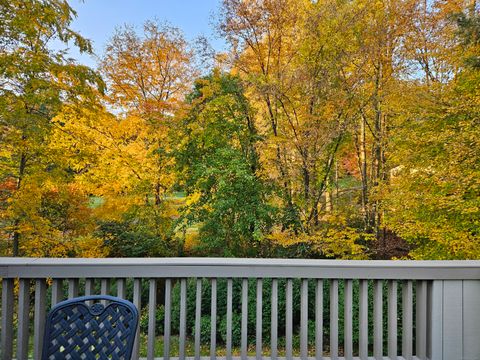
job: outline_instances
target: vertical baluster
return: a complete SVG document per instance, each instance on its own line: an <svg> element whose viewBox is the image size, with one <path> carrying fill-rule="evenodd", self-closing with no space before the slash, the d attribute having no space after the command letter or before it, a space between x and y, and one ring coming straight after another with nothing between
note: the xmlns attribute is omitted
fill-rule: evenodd
<svg viewBox="0 0 480 360"><path fill-rule="evenodd" d="M106 278L102 278L101 281L101 295L109 295L110 291L110 279Z"/></svg>
<svg viewBox="0 0 480 360"><path fill-rule="evenodd" d="M427 282L423 280L416 282L416 356L420 359L426 359L426 345L427 339L426 335L427 331Z"/></svg>
<svg viewBox="0 0 480 360"><path fill-rule="evenodd" d="M278 343L277 339L278 331L278 279L272 279L271 298L271 341L270 345L271 349L271 359L276 360L278 356Z"/></svg>
<svg viewBox="0 0 480 360"><path fill-rule="evenodd" d="M86 296L90 296L94 294L94 279L90 278L87 278L85 281L85 294Z"/></svg>
<svg viewBox="0 0 480 360"><path fill-rule="evenodd" d="M58 302L62 301L64 297L63 288L63 279L53 279L52 290L51 301L51 305L52 307L58 303Z"/></svg>
<svg viewBox="0 0 480 360"><path fill-rule="evenodd" d="M444 324L453 325L448 316L444 317L444 311L449 311L446 309L453 309L447 298L446 304L444 296L444 280L433 280L428 286L428 307L429 311L428 322L428 346L427 350L428 358L432 360L437 360L444 359L449 355L444 353L444 348L443 341L445 337L452 339L451 335L444 332ZM464 352L463 355L466 359L474 359L480 352L480 345L477 334L480 331L470 330L466 330L465 327L462 335ZM465 316L466 305L468 308L468 299L475 301L479 299L478 294L466 297L464 292L463 300L463 307L464 313L462 317L465 322L464 325L470 320L478 325L478 317L469 315ZM469 344L470 334L474 340L474 344ZM473 311L474 314L480 314L480 307L477 311ZM467 354L471 350L476 354ZM447 347L453 350L451 346L447 345ZM463 281L464 286L467 283ZM447 304L448 308L444 308Z"/></svg>
<svg viewBox="0 0 480 360"><path fill-rule="evenodd" d="M72 278L68 280L68 297L69 299L73 298L78 297L78 289L79 279L73 278Z"/></svg>
<svg viewBox="0 0 480 360"><path fill-rule="evenodd" d="M106 278L102 278L101 281L101 295L109 295L110 291L110 279ZM104 300L102 300L102 304L105 305L108 303Z"/></svg>
<svg viewBox="0 0 480 360"><path fill-rule="evenodd" d="M286 288L286 299L285 297L286 305L286 335L285 333L286 339L286 358L289 360L293 359L293 346L292 342L293 324L293 283L292 279L287 279Z"/></svg>
<svg viewBox="0 0 480 360"><path fill-rule="evenodd" d="M28 360L29 327L29 313L30 291L30 279L20 279L18 301L18 323L17 346L17 360Z"/></svg>
<svg viewBox="0 0 480 360"><path fill-rule="evenodd" d="M338 279L332 279L330 283L330 351L332 360L338 360Z"/></svg>
<svg viewBox="0 0 480 360"><path fill-rule="evenodd" d="M353 281L349 279L345 281L345 286L344 293L345 291L344 302L344 354L346 360L353 360L353 332L352 328L353 322L353 303Z"/></svg>
<svg viewBox="0 0 480 360"><path fill-rule="evenodd" d="M185 360L186 330L186 310L187 283L185 277L180 280L180 318L179 341L179 360Z"/></svg>
<svg viewBox="0 0 480 360"><path fill-rule="evenodd" d="M117 297L124 299L126 298L126 279L122 278L118 278L116 283L117 285Z"/></svg>
<svg viewBox="0 0 480 360"><path fill-rule="evenodd" d="M148 315L148 324L147 347L147 360L153 360L155 356L155 341L156 315L157 293L157 279L150 279L149 284L149 292Z"/></svg>
<svg viewBox="0 0 480 360"><path fill-rule="evenodd" d="M216 360L216 342L217 310L217 281L214 277L211 281L211 328L210 341L211 339L210 348L210 360Z"/></svg>
<svg viewBox="0 0 480 360"><path fill-rule="evenodd" d="M383 359L383 280L375 280L374 283L374 355L375 359Z"/></svg>
<svg viewBox="0 0 480 360"><path fill-rule="evenodd" d="M368 280L360 280L359 297L359 355L360 359L364 360L368 360Z"/></svg>
<svg viewBox="0 0 480 360"><path fill-rule="evenodd" d="M318 279L316 283L316 289L315 312L315 349L316 347L315 354L316 360L323 360L323 279Z"/></svg>
<svg viewBox="0 0 480 360"><path fill-rule="evenodd" d="M9 278L3 278L2 283L2 315L1 326L0 355L2 360L11 360L13 356L13 321L14 299L14 280Z"/></svg>
<svg viewBox="0 0 480 360"><path fill-rule="evenodd" d="M35 284L35 294L34 317L34 359L40 359L42 353L43 337L45 324L46 310L46 284L45 279L36 279Z"/></svg>
<svg viewBox="0 0 480 360"><path fill-rule="evenodd" d="M242 281L242 302L241 307L242 305L241 318L241 356L242 360L247 360L248 336L248 279L244 278Z"/></svg>
<svg viewBox="0 0 480 360"><path fill-rule="evenodd" d="M308 279L301 279L301 308L300 331L300 356L302 360L306 360L308 356Z"/></svg>
<svg viewBox="0 0 480 360"><path fill-rule="evenodd" d="M91 278L87 278L85 281L85 295L88 296L94 295L94 290L95 280ZM85 303L89 306L93 305L93 301L88 301ZM105 302L104 303L105 305Z"/></svg>
<svg viewBox="0 0 480 360"><path fill-rule="evenodd" d="M197 277L196 284L196 291L195 324L195 360L199 360L200 358L200 352L201 330L201 307L202 285L202 279L198 278Z"/></svg>
<svg viewBox="0 0 480 360"><path fill-rule="evenodd" d="M233 280L228 278L227 283L227 309L226 320L227 324L226 335L226 356L227 360L231 360L232 358L232 309L233 287Z"/></svg>
<svg viewBox="0 0 480 360"><path fill-rule="evenodd" d="M410 279L402 283L402 356L407 360L412 360L413 356L413 350L412 346L413 340L413 283Z"/></svg>
<svg viewBox="0 0 480 360"><path fill-rule="evenodd" d="M141 309L141 297L142 279L136 277L133 281L134 288L133 289L133 302L139 311L140 313ZM139 324L137 327L135 340L132 353L132 359L137 360L139 359L139 345L140 331Z"/></svg>
<svg viewBox="0 0 480 360"><path fill-rule="evenodd" d="M171 316L171 279L165 279L165 304L164 335L164 360L170 360L170 338Z"/></svg>
<svg viewBox="0 0 480 360"><path fill-rule="evenodd" d="M263 297L263 279L257 279L256 298L256 360L262 360L262 350L263 345L262 340L262 319Z"/></svg>
<svg viewBox="0 0 480 360"><path fill-rule="evenodd" d="M390 359L395 360L397 359L397 280L390 280L388 283L388 355Z"/></svg>

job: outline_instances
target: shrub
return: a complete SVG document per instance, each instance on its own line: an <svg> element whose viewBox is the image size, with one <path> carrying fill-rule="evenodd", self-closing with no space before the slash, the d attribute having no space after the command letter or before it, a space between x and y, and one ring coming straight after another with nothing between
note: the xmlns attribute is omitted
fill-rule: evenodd
<svg viewBox="0 0 480 360"><path fill-rule="evenodd" d="M226 342L227 279L217 279L217 340L220 344ZM241 297L242 279L233 279L232 313L232 346L240 346L241 330ZM202 341L210 340L211 292L211 284L209 279L202 279L202 308L201 331ZM271 279L263 279L262 317L263 343L269 343L271 333ZM249 344L255 343L256 322L256 279L248 279L248 340ZM286 313L286 279L278 279L278 329L279 345L284 344ZM195 279L188 279L187 284L187 335L193 335L195 322L196 284ZM315 338L315 295L316 281L310 280L308 286L308 340L310 344L314 344ZM293 316L293 331L294 335L299 333L301 308L300 293L301 279L294 279L292 304ZM180 282L176 281L172 286L172 334L178 334L179 328L180 302ZM326 340L330 335L330 294L329 281L323 281L323 335ZM358 280L354 280L352 305L353 317L353 342L358 343L359 299L359 293ZM340 343L344 336L344 281L340 279L338 297L339 301L338 310L339 319L338 328ZM369 291L368 303L369 309L369 331L370 343L373 339L373 287L373 281L368 282ZM383 291L384 333L386 333L388 304L387 295L387 284L385 281ZM401 285L398 289L399 316L401 319ZM157 326L157 331L163 330L163 307L160 307L162 323ZM401 321L398 321L398 334L401 334Z"/></svg>
<svg viewBox="0 0 480 360"><path fill-rule="evenodd" d="M164 332L164 306L162 305L158 305L156 309L155 315L156 315L155 327L155 331L157 335L159 334L163 334ZM149 332L148 331L148 307L144 307L141 312L140 317L140 330L145 333Z"/></svg>
<svg viewBox="0 0 480 360"><path fill-rule="evenodd" d="M240 346L241 336L241 315L237 313L232 313L232 346ZM226 338L227 330L227 319L225 315L221 319L217 332L221 339L224 345L226 344L227 336Z"/></svg>
<svg viewBox="0 0 480 360"><path fill-rule="evenodd" d="M201 343L206 342L210 343L211 327L211 317L209 316L202 316L200 320L200 333ZM191 330L192 337L193 336L195 336L195 327L193 326ZM217 334L218 332L218 326L217 328Z"/></svg>

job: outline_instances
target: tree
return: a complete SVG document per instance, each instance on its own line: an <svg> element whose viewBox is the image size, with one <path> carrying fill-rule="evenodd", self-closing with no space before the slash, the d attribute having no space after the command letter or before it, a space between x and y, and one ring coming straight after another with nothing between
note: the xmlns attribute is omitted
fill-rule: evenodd
<svg viewBox="0 0 480 360"><path fill-rule="evenodd" d="M96 204L93 210L97 227L91 230L95 235L103 240L109 256L162 256L174 254L169 247L176 249L172 241L171 226L177 214L174 203L163 198L160 203L155 202L152 193L152 179L167 179L172 177L171 173L156 175L158 168L158 161L146 144L152 139L148 122L141 117L130 115L121 119L103 109L91 110L65 108L53 121L56 127L51 136L50 148L57 153L57 161L67 168L72 169L72 176L74 183L81 187Z"/></svg>
<svg viewBox="0 0 480 360"><path fill-rule="evenodd" d="M457 43L450 58L450 67L460 66L455 77L447 83L431 88L432 95L420 109L417 103L410 108L411 114L405 114L405 119L395 139L396 160L397 166L390 186L384 189L385 203L387 211L387 224L415 246L410 256L419 259L479 259L479 245L480 189L479 185L480 171L480 147L478 136L480 131L479 116L479 86L480 74L473 60L479 55L478 42L479 38L475 28L478 21L478 15L463 14L457 16Z"/></svg>
<svg viewBox="0 0 480 360"><path fill-rule="evenodd" d="M92 53L90 42L69 28L75 13L65 0L0 1L0 230L2 254L49 256L159 256L182 255L189 251L202 255L335 257L350 258L479 258L479 114L480 24L477 1L369 0L223 0L218 28L230 45L229 51L216 57L225 60L221 66L202 78L195 53L178 28L148 20L140 31L129 25L116 30L98 64L109 91L98 74L66 57L66 50L52 50L51 41ZM186 192L186 198L174 191Z"/></svg>
<svg viewBox="0 0 480 360"><path fill-rule="evenodd" d="M198 225L199 231L197 248L201 253L228 256L258 256L261 242L273 223L272 217L274 209L267 199L272 190L267 184L264 172L258 161L257 147L260 139L253 120L253 112L244 94L239 79L234 76L214 71L211 76L196 81L194 91L191 96L191 108L179 128L181 142L177 154L177 162L182 181L188 192L187 206L183 210L181 220L184 226Z"/></svg>
<svg viewBox="0 0 480 360"><path fill-rule="evenodd" d="M168 134L174 120L174 115L182 109L184 97L190 88L192 79L195 75L192 65L193 54L179 29L163 24L147 21L143 27L143 37L139 36L132 27L128 26L122 29L118 29L110 41L101 62L101 69L107 80L109 87L108 99L111 105L122 111L128 116L133 116L141 119L145 122L142 128L146 130L143 139L148 156L155 160L155 169L150 169L144 173L150 183L150 191L147 196L154 194L154 204L159 205L173 184L172 158L168 155L171 150Z"/></svg>
<svg viewBox="0 0 480 360"><path fill-rule="evenodd" d="M341 68L332 66L337 60L340 53L327 34L321 33L322 26L326 25L327 15L318 16L321 5L306 1L272 0L251 2L239 1L224 1L220 29L232 46L233 58L232 64L234 71L239 73L247 88L247 95L258 112L256 123L267 140L261 151L261 160L269 171L271 179L282 189L281 196L285 229L292 227L297 232L311 232L318 224L322 198L325 194L333 166L335 154L342 140L348 115L342 109L346 99L345 94L331 86L339 77Z"/></svg>
<svg viewBox="0 0 480 360"><path fill-rule="evenodd" d="M20 199L25 200L36 195L28 196L28 192L38 188L56 173L57 168L47 148L48 136L53 126L51 120L58 112L64 104L80 104L85 107L94 100L98 91L103 91L103 83L99 75L87 67L76 64L73 60L67 59L63 50L51 50L50 45L54 40L66 45L71 41L82 52L91 53L91 43L68 27L76 14L65 0L2 1L0 5L0 121L2 129L1 141L2 147L0 161L0 183L15 181L15 187L8 195L7 204L2 208L1 219L13 244L11 253L15 256L20 255L20 240L23 228L29 226L28 219L24 222L19 215Z"/></svg>

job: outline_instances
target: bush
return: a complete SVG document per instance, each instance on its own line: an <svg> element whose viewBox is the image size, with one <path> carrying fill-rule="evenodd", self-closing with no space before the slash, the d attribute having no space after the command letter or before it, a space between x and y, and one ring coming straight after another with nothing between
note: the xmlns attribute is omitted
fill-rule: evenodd
<svg viewBox="0 0 480 360"><path fill-rule="evenodd" d="M226 321L227 279L217 279L217 340L219 344L226 343ZM232 346L239 346L241 335L241 295L242 279L233 279L232 315ZM210 339L211 293L211 284L209 279L202 279L201 337L203 342ZM271 333L271 279L263 279L262 319L263 343L269 343ZM256 320L256 279L248 279L248 344L255 344ZM286 279L278 279L278 329L279 345L284 344L286 313L286 303L285 299ZM196 279L188 279L187 284L187 335L194 335L196 292ZM313 345L315 341L315 295L316 281L310 280L308 286L308 342ZM293 333L298 335L300 326L301 303L300 298L300 279L294 279L292 304L293 316ZM176 281L172 286L172 334L178 334L179 328L180 302L180 282ZM323 281L323 335L326 340L330 335L330 296L329 281ZM353 341L358 343L358 333L359 293L358 280L354 280L353 293ZM338 328L340 343L344 336L344 281L340 279L338 296L339 300L338 312L339 318ZM370 341L373 340L373 289L373 281L369 281L369 333ZM383 293L384 333L386 333L388 304L387 297L387 284L385 281ZM399 318L401 316L401 285L398 289ZM157 325L157 331L163 327L163 311L161 324ZM398 334L401 334L401 320L398 324Z"/></svg>
<svg viewBox="0 0 480 360"><path fill-rule="evenodd" d="M164 306L162 305L158 305L156 309L155 315L156 315L155 327L155 331L157 335L159 334L163 334L164 332ZM140 330L145 333L149 332L148 331L148 308L144 307L141 312L140 317Z"/></svg>
<svg viewBox="0 0 480 360"><path fill-rule="evenodd" d="M237 313L232 313L232 346L240 346L241 338L241 315ZM220 337L223 344L226 344L227 336L226 337L227 331L227 319L225 314L221 319L217 333Z"/></svg>
<svg viewBox="0 0 480 360"><path fill-rule="evenodd" d="M217 282L217 317L219 320L217 323L219 341L226 341L226 315L227 293L227 280L219 279ZM241 295L242 279L233 279L232 320L232 328L234 345L240 341L241 327ZM265 279L263 282L263 299L262 303L263 319L263 337L264 341L270 341L271 307L271 279ZM254 342L255 338L256 324L256 279L249 279L248 304L248 326L249 342ZM195 279L187 280L187 328L189 334L193 334L195 319L196 287ZM285 291L286 279L280 279L278 287L278 331L280 335L285 333ZM178 333L179 329L180 303L180 282L174 284L172 292L172 333ZM300 280L296 279L293 282L293 317L294 327L299 327L300 315ZM202 282L202 317L210 317L211 285L209 280L204 279ZM315 284L310 281L309 288L309 317L314 319L314 298Z"/></svg>
<svg viewBox="0 0 480 360"><path fill-rule="evenodd" d="M201 343L206 342L210 342L211 328L211 317L209 316L202 316L200 320L200 333ZM191 332L192 336L195 336L195 327L192 327ZM218 332L218 327L217 329L217 334Z"/></svg>

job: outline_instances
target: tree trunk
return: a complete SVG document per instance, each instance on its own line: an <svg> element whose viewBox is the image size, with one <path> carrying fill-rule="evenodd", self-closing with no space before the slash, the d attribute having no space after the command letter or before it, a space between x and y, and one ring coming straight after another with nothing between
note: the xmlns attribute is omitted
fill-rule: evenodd
<svg viewBox="0 0 480 360"><path fill-rule="evenodd" d="M309 170L305 161L304 162L302 168L303 179L304 187L304 195L305 203L307 204L309 203L310 193L310 174Z"/></svg>
<svg viewBox="0 0 480 360"><path fill-rule="evenodd" d="M155 205L157 206L161 204L162 202L161 189L161 185L159 181L155 184L155 194L154 192L155 200Z"/></svg>
<svg viewBox="0 0 480 360"><path fill-rule="evenodd" d="M327 177L326 181L325 200L325 210L327 214L332 212L333 211L332 198L332 194L329 177Z"/></svg>
<svg viewBox="0 0 480 360"><path fill-rule="evenodd" d="M378 67L375 84L374 107L375 116L374 121L374 136L373 169L372 178L374 187L378 187L382 181L386 181L386 163L385 150L386 128L387 116L382 112L381 89L381 82L384 75L384 65L380 60ZM385 231L382 229L383 215L380 208L380 203L377 198L372 205L371 221L373 225L374 232L379 243L382 252L386 247Z"/></svg>
<svg viewBox="0 0 480 360"><path fill-rule="evenodd" d="M20 234L18 231L18 227L20 223L20 221L18 218L14 220L13 241L13 256L15 257L19 256L19 252ZM19 173L16 186L16 191L19 191L24 177L27 160L26 155L23 151L21 154L19 168ZM24 135L21 139L25 139Z"/></svg>
<svg viewBox="0 0 480 360"><path fill-rule="evenodd" d="M364 115L361 116L360 123L359 150L359 163L361 176L362 188L361 203L362 201L362 209L364 217L364 222L365 230L368 230L370 226L370 216L368 206L368 185L367 164L366 141L366 119Z"/></svg>
<svg viewBox="0 0 480 360"><path fill-rule="evenodd" d="M287 170L284 166L282 160L282 152L279 144L276 144L276 151L277 165L280 175L280 182L283 185L285 193L287 206L293 209L293 203L292 199L291 190L287 177ZM271 127L274 137L278 137L277 119L273 110L272 105L270 98L267 93L264 97L265 102L267 106Z"/></svg>

